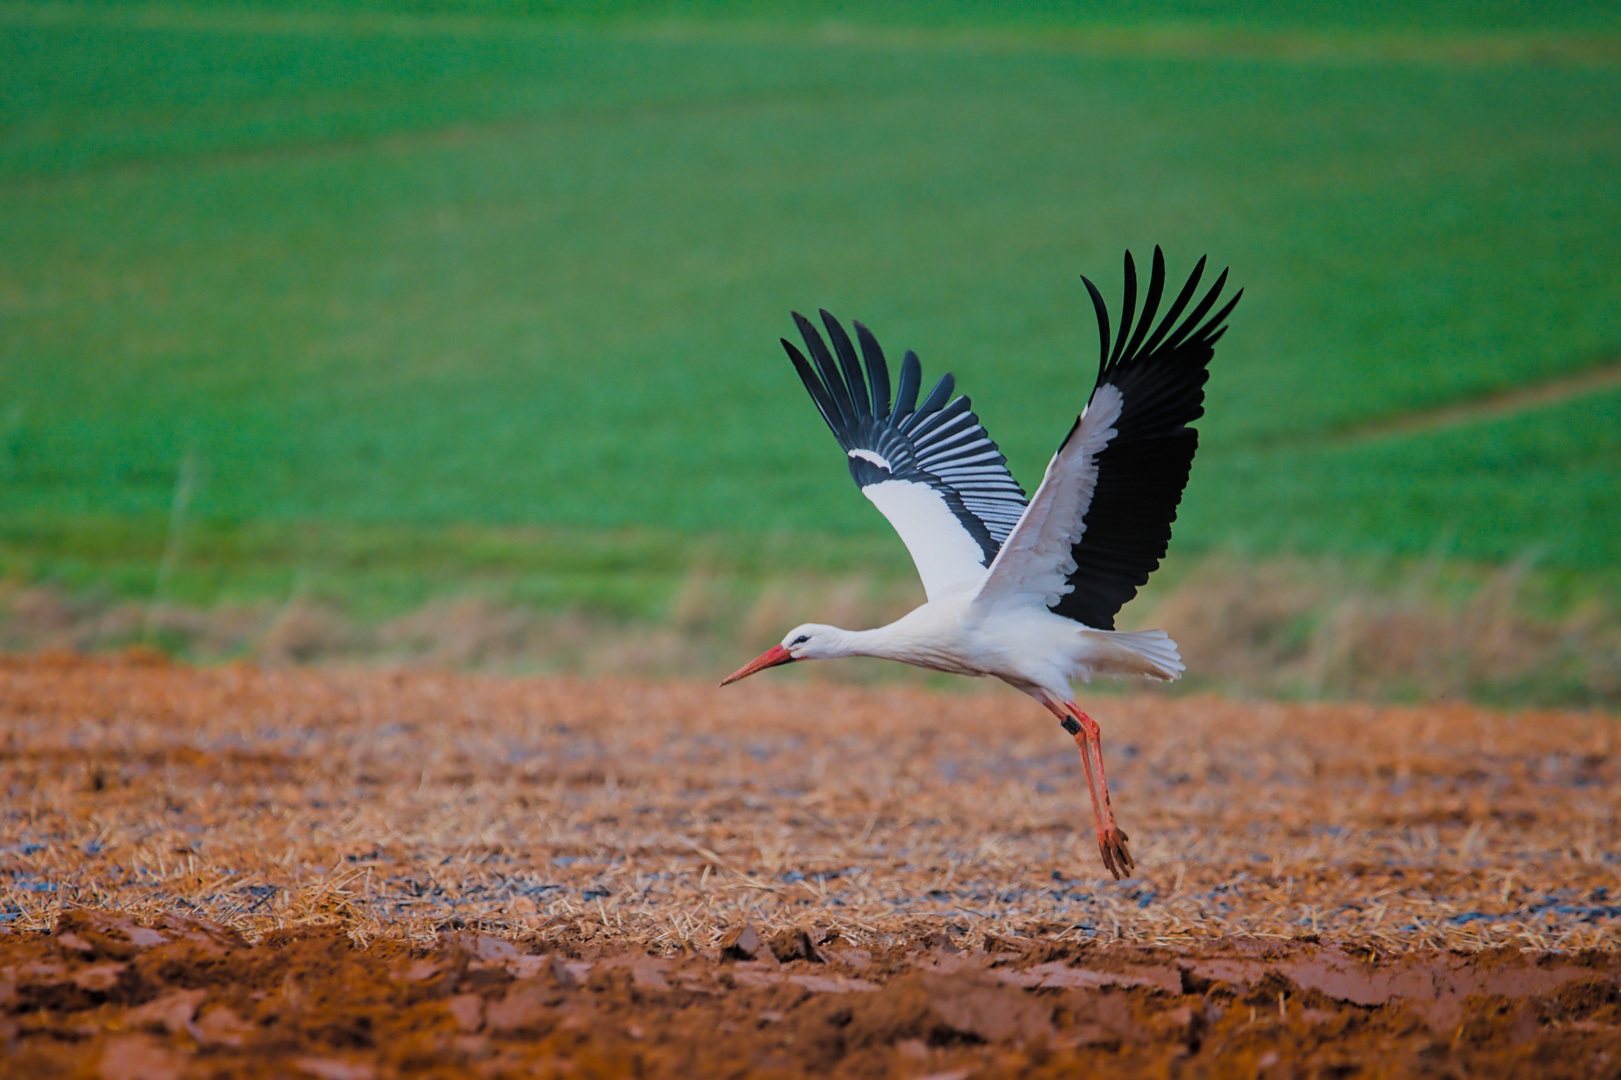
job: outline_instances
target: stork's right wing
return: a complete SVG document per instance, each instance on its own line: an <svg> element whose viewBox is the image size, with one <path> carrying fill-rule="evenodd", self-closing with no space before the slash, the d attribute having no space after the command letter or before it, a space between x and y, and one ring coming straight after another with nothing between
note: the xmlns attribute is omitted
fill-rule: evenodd
<svg viewBox="0 0 1621 1080"><path fill-rule="evenodd" d="M1153 328L1165 280L1163 256L1157 246L1141 318L1135 320L1136 273L1130 252L1126 252L1124 317L1111 351L1108 310L1095 285L1083 278L1095 305L1103 355L1091 399L1047 468L1042 484L986 576L976 601L1001 602L1020 594L1092 629L1113 629L1115 616L1163 559L1197 445L1197 433L1190 425L1203 414L1204 387L1215 345L1242 289L1215 315L1205 318L1227 282L1225 270L1187 318L1177 321L1196 291L1205 265L1202 258L1164 318Z"/></svg>
<svg viewBox="0 0 1621 1080"><path fill-rule="evenodd" d="M825 311L819 312L834 347L831 353L817 329L799 313L793 315L815 366L786 338L782 343L818 409L846 453L851 474L862 491L888 519L909 550L930 601L949 591L976 587L1025 507L1025 494L1008 471L1004 457L980 424L967 397L952 398L954 377L945 374L920 405L921 365L913 351L905 353L893 402L887 364L878 343L864 326L854 322L866 371L843 327Z"/></svg>

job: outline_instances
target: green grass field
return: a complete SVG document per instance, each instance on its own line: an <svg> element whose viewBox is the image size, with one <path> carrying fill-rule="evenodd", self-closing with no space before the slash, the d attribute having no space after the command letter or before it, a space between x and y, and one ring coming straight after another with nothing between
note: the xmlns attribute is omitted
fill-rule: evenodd
<svg viewBox="0 0 1621 1080"><path fill-rule="evenodd" d="M605 18L586 5L464 3L249 5L2 3L0 13L0 576L128 596L151 595L167 543L166 592L197 606L278 597L311 586L361 610L401 610L439 593L483 589L528 603L658 615L695 561L763 578L796 570L904 578L906 555L847 479L837 451L775 343L797 308L864 320L892 352L916 348L929 372L954 371L1028 488L1083 401L1096 365L1095 325L1078 275L1092 276L1118 305L1121 251L1163 245L1175 276L1206 251L1247 290L1215 365L1205 432L1174 550L1502 562L1530 555L1574 589L1613 588L1621 561L1621 392L1615 385L1427 428L1427 412L1618 365L1621 344L1621 17L1611 5L1277 5L1113 4L1078 22L1060 6L895 4L856 13L832 3L633 5ZM172 514L181 472L188 473L179 544Z"/></svg>

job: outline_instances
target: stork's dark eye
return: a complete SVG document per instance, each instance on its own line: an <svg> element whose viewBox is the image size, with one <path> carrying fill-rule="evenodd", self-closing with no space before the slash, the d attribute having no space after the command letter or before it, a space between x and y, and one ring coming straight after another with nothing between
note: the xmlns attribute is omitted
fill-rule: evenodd
<svg viewBox="0 0 1621 1080"><path fill-rule="evenodd" d="M799 645L808 641L809 640L808 635L799 635L794 641L790 643L790 647Z"/></svg>

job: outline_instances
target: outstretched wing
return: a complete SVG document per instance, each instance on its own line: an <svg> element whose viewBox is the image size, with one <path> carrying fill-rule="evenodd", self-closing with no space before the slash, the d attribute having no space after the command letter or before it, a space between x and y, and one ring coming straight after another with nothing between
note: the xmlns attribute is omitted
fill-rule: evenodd
<svg viewBox="0 0 1621 1080"><path fill-rule="evenodd" d="M1134 319L1137 281L1131 253L1125 255L1124 317L1111 351L1108 310L1093 282L1083 278L1096 310L1101 341L1100 370L1088 404L1048 467L1041 485L986 576L975 602L1002 602L1020 594L1093 629L1113 629L1116 614L1157 567L1167 550L1171 529L1197 446L1197 433L1189 425L1203 414L1204 387L1214 346L1242 290L1215 315L1205 319L1226 284L1226 270L1187 316L1178 321L1197 289L1206 262L1202 259L1156 329L1154 322L1164 285L1164 257L1157 246L1141 318Z"/></svg>
<svg viewBox="0 0 1621 1080"><path fill-rule="evenodd" d="M853 323L861 346L861 359L840 323L824 310L819 313L833 347L831 352L813 323L797 313L793 315L812 360L785 339L782 343L818 409L846 453L851 474L862 491L887 518L909 550L930 600L954 589L976 586L1022 513L1027 497L1008 471L1004 457L982 427L967 397L952 398L954 377L945 374L919 405L922 366L913 351L905 354L893 400L887 364L877 341L861 323Z"/></svg>

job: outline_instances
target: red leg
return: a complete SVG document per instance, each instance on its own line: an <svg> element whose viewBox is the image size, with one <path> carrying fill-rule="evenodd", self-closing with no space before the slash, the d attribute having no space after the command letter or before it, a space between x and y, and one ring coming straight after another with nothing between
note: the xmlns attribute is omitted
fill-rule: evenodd
<svg viewBox="0 0 1621 1080"><path fill-rule="evenodd" d="M1135 865L1127 844L1129 838L1118 825L1113 815L1101 745L1101 731L1098 724L1071 702L1068 707L1079 722L1096 764L1098 787L1101 793L1102 812L1099 818L1100 848L1103 852L1105 863L1117 879L1129 876Z"/></svg>
<svg viewBox="0 0 1621 1080"><path fill-rule="evenodd" d="M1066 702L1061 707L1052 703L1045 703L1072 736L1080 752L1093 805L1100 853L1105 866L1116 879L1126 878L1135 866L1127 845L1128 837L1119 827L1112 812L1101 746L1101 732L1099 726L1072 702Z"/></svg>
<svg viewBox="0 0 1621 1080"><path fill-rule="evenodd" d="M1106 795L1100 795L1091 747L1074 719L1065 711L1054 709L1066 731L1072 734L1080 753L1094 812L1095 820L1098 824L1098 833L1101 848L1104 835L1102 824L1105 815Z"/></svg>

